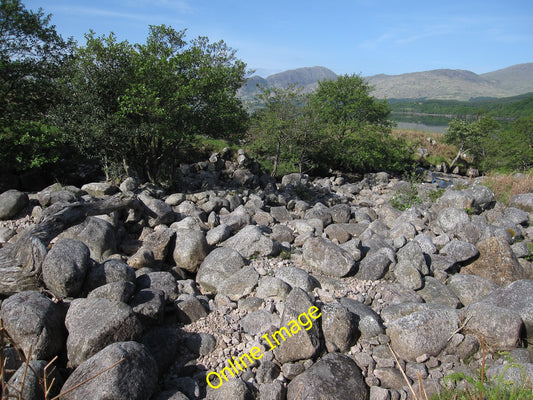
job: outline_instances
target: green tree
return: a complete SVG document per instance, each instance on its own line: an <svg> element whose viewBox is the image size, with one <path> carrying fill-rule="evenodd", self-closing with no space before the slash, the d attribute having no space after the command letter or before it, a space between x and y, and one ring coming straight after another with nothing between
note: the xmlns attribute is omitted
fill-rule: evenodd
<svg viewBox="0 0 533 400"><path fill-rule="evenodd" d="M457 145L458 152L450 166L451 169L460 157L465 153L472 158L474 164L479 165L487 156L491 143L496 137L496 132L499 128L499 124L491 117L481 115L474 121L470 122L456 118L450 122L444 136L446 143Z"/></svg>
<svg viewBox="0 0 533 400"><path fill-rule="evenodd" d="M359 126L370 125L383 128L389 128L391 125L388 119L390 112L388 104L385 100L379 101L374 98L370 95L371 87L361 76L353 74L347 75L339 76L337 80L324 80L320 82L317 90L311 97L311 101L320 119L329 125L334 126L339 138L355 129Z"/></svg>
<svg viewBox="0 0 533 400"><path fill-rule="evenodd" d="M306 102L306 98L302 93L302 89L292 85L286 88L263 88L261 93L255 97L261 106L253 115L248 133L248 141L251 148L258 156L272 160L272 176L278 176L280 165L284 166L282 173L297 171L304 172L308 165L308 156L312 148L312 137L316 130L311 126L313 116L309 111Z"/></svg>
<svg viewBox="0 0 533 400"><path fill-rule="evenodd" d="M310 96L310 103L320 125L321 137L321 148L316 154L316 162L326 168L334 168L349 171L390 170L401 170L408 157L404 141L390 137L391 123L388 119L390 111L386 100L378 101L370 95L371 88L363 78L357 75L344 75L335 80L327 80L320 82L317 91Z"/></svg>
<svg viewBox="0 0 533 400"><path fill-rule="evenodd" d="M235 52L222 42L212 43L202 37L187 43L185 39L185 31L177 31L163 25L151 27L145 44L132 45L125 41L119 43L113 33L107 37L95 37L94 33L87 34L87 45L78 49L70 68L71 73L64 82L67 99L64 105L56 110L56 120L67 138L88 155L100 160L116 174L121 172L134 173L143 179L154 181L172 177L176 166L187 154L188 146L196 134L225 137L245 131L247 115L240 101L235 98L236 92L244 80L245 64L235 57Z"/></svg>
<svg viewBox="0 0 533 400"><path fill-rule="evenodd" d="M526 171L533 168L533 116L521 118L513 122L509 128L504 131L499 133L495 139L486 160L487 168L509 171L519 170Z"/></svg>
<svg viewBox="0 0 533 400"><path fill-rule="evenodd" d="M128 140L130 136L129 128L119 116L119 100L126 92L134 78L134 67L133 63L134 47L126 41L118 42L114 34L99 37L92 31L85 35L86 45L76 49L74 56L64 68L65 73L62 80L63 100L53 111L52 120L61 130L65 141L75 146L81 154L103 167L108 177L120 170L122 163L127 164L127 156Z"/></svg>
<svg viewBox="0 0 533 400"><path fill-rule="evenodd" d="M73 44L72 40L65 41L57 33L54 26L50 24L51 16L45 15L41 8L36 12L26 9L20 0L1 0L0 5L0 116L0 162L9 168L20 171L53 163L61 157L61 144L56 130L49 127L45 119L50 108L59 102L59 94L56 83L62 72L62 65L72 52Z"/></svg>

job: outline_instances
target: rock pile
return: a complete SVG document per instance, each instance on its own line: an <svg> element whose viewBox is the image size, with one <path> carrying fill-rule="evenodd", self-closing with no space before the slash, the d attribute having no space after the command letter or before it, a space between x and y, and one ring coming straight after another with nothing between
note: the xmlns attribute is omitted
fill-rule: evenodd
<svg viewBox="0 0 533 400"><path fill-rule="evenodd" d="M505 349L527 375L533 376L533 354L527 347L533 342L533 271L528 244L532 242L533 194L524 194L513 198L509 207L502 206L485 186L460 180L465 189L450 187L434 202L437 184L419 184L419 196L426 201L402 212L391 206L391 200L406 183L384 173L368 174L356 182L347 182L342 176L314 179L302 174L285 175L280 182L255 174L242 151L235 162L216 154L207 162L182 167L182 183L192 190L169 194L150 184L140 185L129 177L119 188L107 183L91 183L80 188L55 185L33 195L10 191L0 194L0 260L49 209L67 203L91 204L120 192L135 196L142 206L89 217L60 233L47 248L42 263L34 263L35 287L3 293L0 315L5 331L31 361L32 371L25 381L24 394L28 400L44 396L33 371L42 377L45 366L54 358L55 389L65 399L289 399L404 399L411 396L400 367L412 383L421 378L428 393L442 389L442 378L455 371L473 375L482 363L481 343L485 344L487 376L496 376L504 372L518 382L522 377L495 352ZM4 348L10 393L20 387L25 364L12 347ZM254 347L261 356L239 369L230 365ZM300 315L314 305L321 315L309 327ZM221 378L208 385L205 377L214 371ZM273 349L264 337L280 340ZM222 370L236 377L222 378Z"/></svg>

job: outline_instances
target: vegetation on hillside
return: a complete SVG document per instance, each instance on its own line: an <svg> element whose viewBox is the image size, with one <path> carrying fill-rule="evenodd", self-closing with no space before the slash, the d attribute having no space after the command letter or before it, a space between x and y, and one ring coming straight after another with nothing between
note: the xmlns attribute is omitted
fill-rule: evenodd
<svg viewBox="0 0 533 400"><path fill-rule="evenodd" d="M249 146L258 157L272 161L272 175L277 175L281 168L282 173L297 171L303 172L334 169L352 172L360 172L376 170L398 171L403 169L408 159L405 143L400 139L391 136L391 125L388 120L389 110L386 101L378 101L369 95L370 87L359 75L344 75L334 81L326 80L321 81L316 91L306 95L299 89L293 86L283 89L266 89L256 98L263 106L256 111L252 117L248 138Z"/></svg>
<svg viewBox="0 0 533 400"><path fill-rule="evenodd" d="M401 101L391 101L390 105L392 114L396 116L419 114L446 115L461 118L465 118L469 117L473 119L480 114L496 118L505 121L530 116L533 112L533 93L528 93L522 95L497 99L493 98L487 99L472 99L468 101L448 100Z"/></svg>
<svg viewBox="0 0 533 400"><path fill-rule="evenodd" d="M187 43L184 32L164 26L152 26L145 44L132 45L127 42L117 42L115 36L97 37L92 32L86 36L87 44L76 49L68 68L68 75L63 81L65 101L54 110L54 121L64 134L64 138L75 145L84 155L103 162L106 170L138 175L142 179L154 182L163 177L172 179L196 134L204 134L211 137L223 136L228 139L245 132L247 116L242 104L234 96L244 80L245 65L224 42L210 43L207 38L199 38Z"/></svg>
<svg viewBox="0 0 533 400"><path fill-rule="evenodd" d="M0 4L0 165L4 172L11 170L18 172L35 167L47 167L58 161L64 152L59 140L59 132L48 124L45 117L53 107L60 102L60 93L56 84L57 79L62 76L64 64L72 54L73 43L60 37L50 23L50 16L45 15L42 10L35 12L27 10L19 0L4 0Z"/></svg>
<svg viewBox="0 0 533 400"><path fill-rule="evenodd" d="M524 96L501 101L470 102L467 106L483 103L483 109L476 109L477 120L452 120L444 139L451 146L436 151L428 157L417 156L411 140L392 133L391 110L422 110L426 112L451 112L467 105L457 102L437 102L392 104L372 97L372 88L360 75L343 75L334 80L322 80L314 92L308 93L295 87L262 89L251 116L245 109L237 93L246 81L246 66L223 41L212 43L205 36L187 41L185 33L166 26L151 26L145 43L135 44L117 40L113 33L101 36L89 31L83 45L61 38L42 10L35 12L27 10L20 0L4 0L0 6L0 168L9 173L19 174L36 169L56 172L56 179L61 180L68 168L83 162L89 162L104 171L109 179L131 175L154 182L172 184L180 163L193 161L210 147L225 143L246 146L274 176L296 171L324 173L334 170L361 172L381 170L403 172L417 160L426 165L468 163L482 170L527 170L533 167L533 96ZM519 118L508 126L502 126L494 120L493 115Z"/></svg>

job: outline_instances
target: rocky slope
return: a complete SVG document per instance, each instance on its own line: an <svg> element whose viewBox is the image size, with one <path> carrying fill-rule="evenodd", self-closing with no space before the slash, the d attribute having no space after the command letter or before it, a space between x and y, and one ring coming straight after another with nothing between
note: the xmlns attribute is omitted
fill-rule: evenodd
<svg viewBox="0 0 533 400"><path fill-rule="evenodd" d="M507 97L533 92L533 63L526 63L483 74L478 74L465 70L440 69L393 75L380 74L364 77L374 88L373 95L378 98L385 99L431 99L454 100L467 100L478 97ZM313 67L311 68L301 68L287 71L264 78L257 76L251 77L247 83L239 90L239 95L243 100L252 101L254 96L258 91L257 85L269 87L286 87L292 84L304 87L305 93L314 90L320 80L329 79L336 79L335 73L325 67Z"/></svg>
<svg viewBox="0 0 533 400"><path fill-rule="evenodd" d="M358 182L348 182L341 176L314 179L298 174L287 175L279 183L266 176L256 175L253 164L242 151L238 155L216 154L207 162L182 166L182 192L171 194L149 184L141 185L129 178L118 187L100 182L78 188L55 185L32 195L10 190L0 195L0 264L5 262L25 233L69 204L87 205L125 193L136 199L134 207L87 219L61 232L43 252L43 260L34 252L34 286L3 293L0 315L7 335L33 361L24 381L25 399L43 398L33 371L39 374L56 355L56 371L46 370L65 399L305 399L405 399L411 395L399 367L413 383L421 379L428 393L441 390L444 377L454 371L473 375L483 362L481 342L485 345L487 376L505 373L506 379L521 380L520 372L495 352L505 349L529 376L533 376L533 354L528 347L533 339L533 272L528 244L532 242L533 193L516 196L507 208L494 201L494 194L484 186L459 177L445 176L453 184L434 202L438 188L429 171L417 190L424 203L401 212L391 206L391 200L410 184L383 173L368 174ZM21 385L25 365L12 346L4 349L10 394ZM0 287L7 287L9 277L0 273ZM79 386L100 371L105 372Z"/></svg>

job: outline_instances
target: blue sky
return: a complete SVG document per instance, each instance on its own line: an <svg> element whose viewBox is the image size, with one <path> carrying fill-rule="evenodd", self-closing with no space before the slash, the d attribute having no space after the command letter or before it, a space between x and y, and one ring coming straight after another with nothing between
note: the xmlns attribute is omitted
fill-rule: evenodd
<svg viewBox="0 0 533 400"><path fill-rule="evenodd" d="M263 76L289 69L318 65L328 67L338 74L356 73L365 76L381 73L394 74L443 68L464 69L482 73L504 68L511 65L533 61L533 0L460 0L435 1L351 0L308 1L294 0L273 0L265 1L243 0L22 0L28 9L42 8L53 15L52 22L64 37L72 36L80 43L84 43L84 33L92 29L99 35L113 31L119 39L135 43L145 41L149 25L167 24L178 30L187 28L187 38L192 39L198 36L208 36L211 41L223 40L231 47L237 50L237 56L259 75Z"/></svg>

